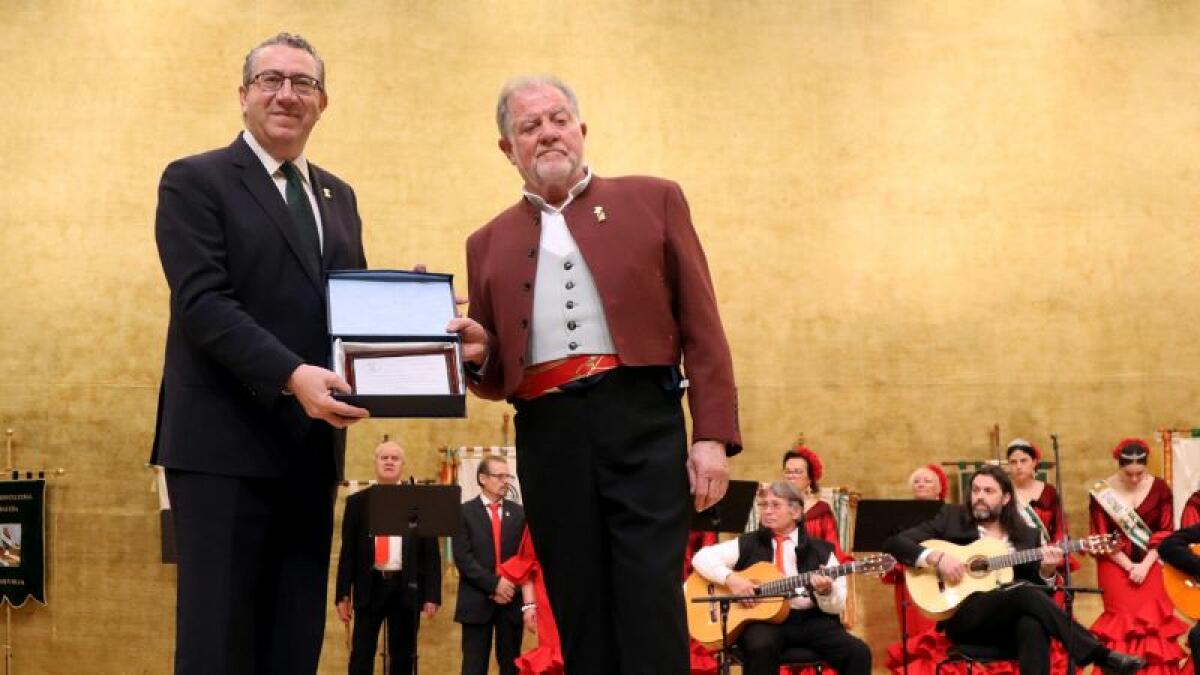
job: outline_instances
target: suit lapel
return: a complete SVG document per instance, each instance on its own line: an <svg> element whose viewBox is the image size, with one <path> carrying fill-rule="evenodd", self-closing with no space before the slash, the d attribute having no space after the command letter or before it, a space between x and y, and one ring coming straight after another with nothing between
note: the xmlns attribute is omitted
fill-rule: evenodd
<svg viewBox="0 0 1200 675"><path fill-rule="evenodd" d="M232 146L235 158L233 163L241 169L241 180L247 189L268 215L271 221L281 232L298 263L312 282L321 297L325 296L321 272L313 266L312 256L301 254L306 249L296 230L286 205L275 184L251 149L239 135Z"/></svg>
<svg viewBox="0 0 1200 675"><path fill-rule="evenodd" d="M338 251L345 247L345 241L344 232L338 219L338 212L334 207L333 202L339 195L335 194L332 189L324 184L321 170L309 161L310 178L320 214L322 233L322 270L327 270L332 268L331 262L335 259Z"/></svg>

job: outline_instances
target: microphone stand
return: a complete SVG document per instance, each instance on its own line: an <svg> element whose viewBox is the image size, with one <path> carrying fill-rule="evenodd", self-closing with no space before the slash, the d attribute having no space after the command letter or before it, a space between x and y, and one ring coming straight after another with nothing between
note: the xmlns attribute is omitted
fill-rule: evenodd
<svg viewBox="0 0 1200 675"><path fill-rule="evenodd" d="M1061 475L1061 466L1060 451L1057 434L1050 434L1054 456L1055 467L1055 482L1058 493L1058 514L1064 534L1063 543L1069 545L1070 539L1067 517L1064 506L1065 500ZM1073 611L1074 599L1075 594L1080 592L1101 594L1104 590L1096 588L1073 587L1071 579L1070 557L1067 553L1063 567L1063 582L1060 587L1064 594L1064 610L1069 620L1074 621ZM1068 657L1066 675L1075 675L1076 667L1072 659Z"/></svg>
<svg viewBox="0 0 1200 675"><path fill-rule="evenodd" d="M721 639L720 662L718 670L719 675L731 675L731 664L728 653L731 645L728 644L728 631L727 627L729 611L732 603L749 600L756 601L772 598L790 599L796 595L796 590L788 590L775 593L760 593L756 590L755 594L747 595L717 595L692 598L691 603L710 603L715 602L719 604L719 620L721 628Z"/></svg>

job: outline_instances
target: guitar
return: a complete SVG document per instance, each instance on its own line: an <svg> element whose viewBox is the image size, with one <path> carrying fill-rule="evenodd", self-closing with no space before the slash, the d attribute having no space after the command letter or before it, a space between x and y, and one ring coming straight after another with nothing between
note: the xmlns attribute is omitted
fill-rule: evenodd
<svg viewBox="0 0 1200 675"><path fill-rule="evenodd" d="M933 619L942 620L951 617L963 601L973 593L989 591L1013 581L1013 566L1042 560L1043 556L1040 548L1009 552L1006 542L993 538L981 538L969 545L960 546L941 540L926 540L921 545L926 548L950 554L962 561L967 572L957 584L951 584L944 580L935 568L905 568L905 577L908 589L913 601L923 613ZM1093 554L1108 554L1117 548L1117 534L1091 536L1072 541L1067 545L1055 545L1067 555L1081 551Z"/></svg>
<svg viewBox="0 0 1200 675"><path fill-rule="evenodd" d="M891 570L897 562L891 555L876 555L857 561L786 577L770 562L759 562L737 573L758 585L758 592L768 594L784 592L805 587L813 574L820 573L833 579L853 574L880 574ZM684 584L689 633L698 642L713 652L722 648L720 613L720 602L692 602L693 598L731 594L728 587L707 580L694 571ZM727 623L728 644L732 644L748 623L762 621L777 623L784 621L790 608L786 597L770 597L755 601L753 606L747 608L736 602L731 603Z"/></svg>
<svg viewBox="0 0 1200 675"><path fill-rule="evenodd" d="M1176 609L1192 619L1200 619L1200 580L1195 577L1164 563L1162 567L1163 583L1166 593ZM1193 544L1188 546L1193 554L1200 555L1200 544Z"/></svg>

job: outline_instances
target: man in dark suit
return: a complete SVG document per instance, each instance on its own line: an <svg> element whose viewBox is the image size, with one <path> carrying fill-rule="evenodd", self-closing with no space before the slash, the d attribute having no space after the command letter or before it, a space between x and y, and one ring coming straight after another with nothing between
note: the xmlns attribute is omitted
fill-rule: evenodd
<svg viewBox="0 0 1200 675"><path fill-rule="evenodd" d="M342 544L337 567L335 596L338 615L345 624L354 619L351 651L348 671L350 675L372 675L374 655L381 625L387 619L387 637L390 660L389 675L413 672L416 637L422 615L432 619L441 604L441 562L437 538L413 537L371 536L368 529L367 505L372 487L347 497L342 526ZM404 451L396 442L381 443L375 450L376 484L393 485L400 483L405 464Z"/></svg>
<svg viewBox="0 0 1200 675"><path fill-rule="evenodd" d="M324 270L365 267L356 199L349 185L307 161L303 153L307 137L326 106L323 64L310 44L298 35L281 34L254 48L245 59L240 97L245 129L230 146L172 162L161 177L155 237L170 293L170 312L152 462L164 466L175 521L178 555L175 673L315 673L323 637L335 487L344 459L344 428L368 413L332 399L331 390L349 391L346 383L329 369Z"/></svg>
<svg viewBox="0 0 1200 675"><path fill-rule="evenodd" d="M571 673L688 673L689 663L683 596L678 579L687 542L689 500L700 510L722 498L729 478L726 457L741 449L732 363L704 253L681 188L671 181L641 176L606 178L594 175L583 159L585 126L573 91L555 78L533 77L511 80L502 90L497 106L498 146L525 181L521 199L467 239L470 317L451 321L450 329L462 332L473 392L485 399L509 399L516 408L516 439L524 504L562 641L565 664ZM689 446L680 400L686 387L693 428Z"/></svg>
<svg viewBox="0 0 1200 675"><path fill-rule="evenodd" d="M1057 546L1041 546L1041 560L1016 565L1013 570L1016 584L967 596L952 616L937 625L954 643L993 646L1016 651L1022 675L1050 674L1050 642L1052 638L1060 641L1073 661L1080 666L1095 664L1106 673L1132 673L1146 666L1144 659L1108 650L1085 628L1068 617L1052 600L1049 591L1065 555ZM959 545L969 545L984 536L1002 540L1014 551L1040 548L1039 533L1026 525L1019 514L1012 481L999 466L985 465L972 478L970 484L970 506L946 504L935 518L892 537L884 543L884 550L906 565L920 567L936 567L937 573L952 584L958 583L967 572L963 562L952 555L924 547L920 543L933 538Z"/></svg>
<svg viewBox="0 0 1200 675"><path fill-rule="evenodd" d="M506 460L498 456L487 456L480 463L476 473L481 495L462 504L463 529L453 540L453 555L460 577L455 618L462 628L462 675L486 675L494 635L496 659L502 675L513 675L517 672L514 661L520 652L523 626L521 605L515 584L498 574L498 565L517 553L525 524L524 511L520 505L505 498L511 478Z"/></svg>

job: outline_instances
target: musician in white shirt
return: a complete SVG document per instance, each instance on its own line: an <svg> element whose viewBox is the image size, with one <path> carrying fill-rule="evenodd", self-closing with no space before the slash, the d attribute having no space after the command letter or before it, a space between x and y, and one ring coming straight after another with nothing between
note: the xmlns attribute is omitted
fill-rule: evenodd
<svg viewBox="0 0 1200 675"><path fill-rule="evenodd" d="M778 674L782 652L789 647L806 647L815 652L842 673L849 675L867 675L871 670L871 652L866 643L846 631L839 618L846 602L846 582L844 576L834 580L823 574L812 574L808 586L797 589L797 594L789 600L791 610L782 624L759 622L747 625L738 640L743 652L743 672L747 675ZM761 528L732 540L706 547L696 553L692 561L695 571L709 581L727 586L732 594L752 595L759 584L739 572L756 563L773 561L784 578L839 564L831 544L822 540L808 537L803 527L803 500L793 486L785 481L777 481L769 487L761 509Z"/></svg>

